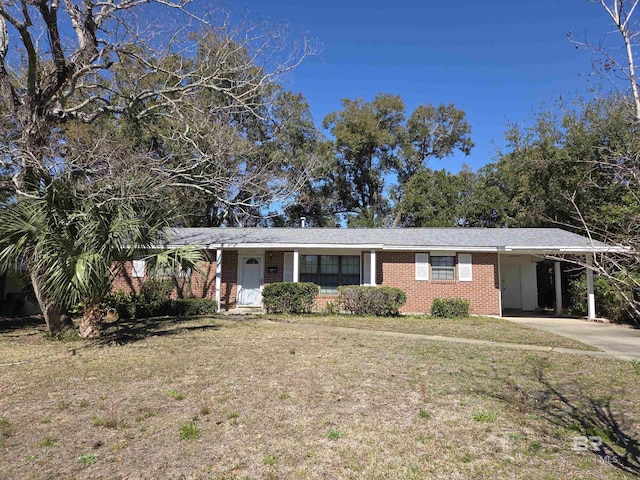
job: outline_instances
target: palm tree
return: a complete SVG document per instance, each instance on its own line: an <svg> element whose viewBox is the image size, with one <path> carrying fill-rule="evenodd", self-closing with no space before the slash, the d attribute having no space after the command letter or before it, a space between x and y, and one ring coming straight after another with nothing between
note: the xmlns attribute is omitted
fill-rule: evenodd
<svg viewBox="0 0 640 480"><path fill-rule="evenodd" d="M167 206L155 196L143 195L139 192L152 192L155 186L148 175L139 178L87 188L86 184L70 177L53 179L39 188L41 195L33 198L22 198L0 210L0 272L21 267L26 270L32 282L35 294L50 333L55 334L62 330L61 312L70 307L82 305L83 313L79 326L81 337L99 336L104 314L100 304L110 291L112 282L125 261L132 258L136 251L149 249L160 244L172 218ZM192 250L177 250L161 256L165 264L192 264L200 258L198 253Z"/></svg>

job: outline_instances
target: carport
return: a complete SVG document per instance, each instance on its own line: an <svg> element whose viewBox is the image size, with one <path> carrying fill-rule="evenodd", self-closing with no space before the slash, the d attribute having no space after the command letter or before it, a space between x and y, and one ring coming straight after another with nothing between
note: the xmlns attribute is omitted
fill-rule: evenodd
<svg viewBox="0 0 640 480"><path fill-rule="evenodd" d="M562 291L562 262L585 268L587 283L587 295L585 299L588 318L592 320L596 318L594 287L594 256L599 254L620 252L624 251L624 247L612 246L558 229L549 229L543 245L530 245L517 244L506 246L500 249L499 264L501 307L502 315L505 316L505 311L516 311L533 312L538 308L537 263L546 260L552 260L554 265L555 306L554 313L559 316L566 305Z"/></svg>

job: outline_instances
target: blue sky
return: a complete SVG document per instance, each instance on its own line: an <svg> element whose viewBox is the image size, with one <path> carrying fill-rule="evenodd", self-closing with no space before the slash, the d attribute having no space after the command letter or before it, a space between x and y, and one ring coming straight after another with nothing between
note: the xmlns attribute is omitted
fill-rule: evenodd
<svg viewBox="0 0 640 480"><path fill-rule="evenodd" d="M430 167L458 171L463 163L468 163L475 169L493 160L508 121L521 123L545 102L551 105L561 94L565 99L598 85L602 79L592 75L591 54L577 49L567 40L567 33L598 43L610 26L610 20L601 7L586 0L488 0L422 1L404 0L378 1L326 0L312 3L302 0L247 0L233 8L246 9L254 19L285 23L295 32L301 32L321 42L322 48L318 55L309 59L286 80L286 87L305 94L318 126L327 113L340 109L340 99L361 97L369 101L379 92L398 94L405 100L408 115L420 103L452 103L465 111L473 130L472 137L476 145L470 156L458 155L451 158L431 161Z"/></svg>

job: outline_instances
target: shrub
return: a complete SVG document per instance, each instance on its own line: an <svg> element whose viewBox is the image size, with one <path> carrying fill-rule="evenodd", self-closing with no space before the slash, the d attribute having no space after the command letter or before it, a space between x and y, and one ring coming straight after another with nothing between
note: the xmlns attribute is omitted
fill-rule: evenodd
<svg viewBox="0 0 640 480"><path fill-rule="evenodd" d="M171 281L151 279L143 283L139 293L134 292L130 294L125 294L121 291L110 294L104 299L104 305L107 309L112 308L116 311L120 319L127 319L146 318L156 316L172 315L172 302L170 298L170 294L173 288Z"/></svg>
<svg viewBox="0 0 640 480"><path fill-rule="evenodd" d="M608 278L594 276L594 291L597 316L606 318L612 322L621 323L633 323L633 312L628 302L612 282ZM587 288L586 275L583 274L575 280L570 283L569 292L569 309L573 315L587 316ZM628 298L632 298L632 293L630 288L626 288L624 293Z"/></svg>
<svg viewBox="0 0 640 480"><path fill-rule="evenodd" d="M119 319L131 319L173 315L184 316L203 315L217 312L217 304L215 300L204 298L190 298L173 300L169 297L174 286L170 280L162 280L152 279L145 282L138 293L125 294L121 291L110 294L105 298L104 304L105 308L112 308L117 312Z"/></svg>
<svg viewBox="0 0 640 480"><path fill-rule="evenodd" d="M296 314L311 313L315 304L315 300L319 292L319 287L313 283L305 282L292 283L290 282L277 282L264 286L262 294L264 307L268 313L291 313Z"/></svg>
<svg viewBox="0 0 640 480"><path fill-rule="evenodd" d="M138 295L134 293L128 295L121 291L109 294L104 300L104 304L107 309L112 308L116 311L119 319L135 319L137 316Z"/></svg>
<svg viewBox="0 0 640 480"><path fill-rule="evenodd" d="M445 299L437 298L432 302L431 309L431 315L435 317L448 318L465 317L469 315L469 311L470 305L468 301L461 298Z"/></svg>
<svg viewBox="0 0 640 480"><path fill-rule="evenodd" d="M211 314L217 312L217 302L214 300L206 298L186 298L182 299L174 300L171 305L172 315L181 316L190 316Z"/></svg>
<svg viewBox="0 0 640 480"><path fill-rule="evenodd" d="M406 303L406 293L399 288L382 286L378 287L370 286L344 286L338 288L339 293L338 298L338 302L342 309L353 314L362 315L387 316L395 316L399 314L399 308Z"/></svg>
<svg viewBox="0 0 640 480"><path fill-rule="evenodd" d="M140 290L140 294L142 301L137 307L143 310L144 317L162 316L171 314L171 304L170 295L173 288L173 283L169 280L150 279L143 283Z"/></svg>

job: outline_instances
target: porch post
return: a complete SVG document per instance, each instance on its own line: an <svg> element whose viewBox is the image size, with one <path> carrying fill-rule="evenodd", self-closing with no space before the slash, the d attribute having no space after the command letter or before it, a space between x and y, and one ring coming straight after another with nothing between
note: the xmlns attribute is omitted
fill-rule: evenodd
<svg viewBox="0 0 640 480"><path fill-rule="evenodd" d="M587 267L586 271L587 279L587 292L588 320L595 320L596 316L595 307L595 299L593 277L593 272L592 268L593 262L593 254L590 253L586 255L586 261Z"/></svg>
<svg viewBox="0 0 640 480"><path fill-rule="evenodd" d="M554 270L555 292L555 297L556 303L555 314L559 316L562 312L563 305L562 294L562 287L561 264L559 261L554 261Z"/></svg>
<svg viewBox="0 0 640 480"><path fill-rule="evenodd" d="M292 274L293 278L292 282L299 282L299 251L294 249L293 254L293 270Z"/></svg>
<svg viewBox="0 0 640 480"><path fill-rule="evenodd" d="M372 286L376 286L376 251L372 249L370 253L370 283Z"/></svg>
<svg viewBox="0 0 640 480"><path fill-rule="evenodd" d="M217 305L217 311L220 312L221 310L221 284L222 262L222 249L216 249L216 266L215 289L215 298Z"/></svg>

